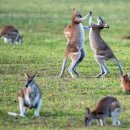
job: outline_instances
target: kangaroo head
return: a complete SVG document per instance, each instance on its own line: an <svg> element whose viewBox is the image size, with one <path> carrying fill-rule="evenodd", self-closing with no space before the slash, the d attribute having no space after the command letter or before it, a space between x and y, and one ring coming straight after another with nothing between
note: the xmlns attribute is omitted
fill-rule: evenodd
<svg viewBox="0 0 130 130"><path fill-rule="evenodd" d="M31 86L34 82L35 75L31 76L25 73L25 81L26 79L25 84L26 87Z"/></svg>
<svg viewBox="0 0 130 130"><path fill-rule="evenodd" d="M91 126L92 120L95 119L94 113L90 111L90 108L86 108L85 123L85 126Z"/></svg>
<svg viewBox="0 0 130 130"><path fill-rule="evenodd" d="M23 44L23 35L20 36L20 34L17 39L17 42L21 44L22 42Z"/></svg>
<svg viewBox="0 0 130 130"><path fill-rule="evenodd" d="M82 18L81 13L80 15L79 11L74 8L73 7L72 13L73 17Z"/></svg>
<svg viewBox="0 0 130 130"><path fill-rule="evenodd" d="M128 74L125 74L121 76L121 80L125 82L125 81L129 81L129 79Z"/></svg>
<svg viewBox="0 0 130 130"><path fill-rule="evenodd" d="M109 28L108 24L106 24L104 20L99 16L97 19L98 24L100 28L101 29L105 28Z"/></svg>
<svg viewBox="0 0 130 130"><path fill-rule="evenodd" d="M81 13L80 15L79 11L74 8L73 7L72 14L72 22L77 23L75 21L77 20L75 19L82 18ZM77 24L79 24L78 21Z"/></svg>

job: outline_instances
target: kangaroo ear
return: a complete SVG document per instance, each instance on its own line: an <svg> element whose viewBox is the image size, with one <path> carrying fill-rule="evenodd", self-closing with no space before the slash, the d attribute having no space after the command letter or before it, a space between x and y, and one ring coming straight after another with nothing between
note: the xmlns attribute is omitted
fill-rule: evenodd
<svg viewBox="0 0 130 130"><path fill-rule="evenodd" d="M89 14L92 15L92 11L90 11Z"/></svg>
<svg viewBox="0 0 130 130"><path fill-rule="evenodd" d="M105 23L103 19L99 16L97 19L98 24L102 24Z"/></svg>
<svg viewBox="0 0 130 130"><path fill-rule="evenodd" d="M104 21L99 15L99 19L103 24L104 22Z"/></svg>
<svg viewBox="0 0 130 130"><path fill-rule="evenodd" d="M82 18L82 16L79 12L79 17Z"/></svg>
<svg viewBox="0 0 130 130"><path fill-rule="evenodd" d="M25 73L24 74L26 79L30 77L29 74Z"/></svg>
<svg viewBox="0 0 130 130"><path fill-rule="evenodd" d="M76 11L75 7L74 9L73 7L72 11Z"/></svg>
<svg viewBox="0 0 130 130"><path fill-rule="evenodd" d="M90 108L86 107L86 114L89 115L90 113Z"/></svg>
<svg viewBox="0 0 130 130"><path fill-rule="evenodd" d="M33 80L35 77L35 73L32 77Z"/></svg>

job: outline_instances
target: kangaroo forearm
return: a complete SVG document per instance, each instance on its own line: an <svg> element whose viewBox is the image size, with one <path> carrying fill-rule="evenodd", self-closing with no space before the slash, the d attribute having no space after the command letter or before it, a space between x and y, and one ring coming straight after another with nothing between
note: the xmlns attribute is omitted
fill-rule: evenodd
<svg viewBox="0 0 130 130"><path fill-rule="evenodd" d="M80 19L81 23L82 22L86 21L89 16L89 14L85 16L81 18Z"/></svg>
<svg viewBox="0 0 130 130"><path fill-rule="evenodd" d="M92 27L96 25L93 21L92 18L92 16L90 16L89 22L89 26Z"/></svg>
<svg viewBox="0 0 130 130"><path fill-rule="evenodd" d="M38 94L34 100L32 105L35 107L35 106L38 102L40 98L40 96Z"/></svg>

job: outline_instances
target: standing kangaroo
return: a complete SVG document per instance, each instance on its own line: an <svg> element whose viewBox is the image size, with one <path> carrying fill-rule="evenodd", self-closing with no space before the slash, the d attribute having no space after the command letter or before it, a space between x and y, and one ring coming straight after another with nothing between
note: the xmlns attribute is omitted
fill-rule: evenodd
<svg viewBox="0 0 130 130"><path fill-rule="evenodd" d="M77 69L78 64L84 59L85 55L84 48L83 50L84 46L85 38L84 31L82 23L83 22L87 19L90 14L86 15L87 16L82 17L79 12L75 9L73 9L72 14L72 23L69 25L65 27L64 32L64 33L67 38L67 46L64 57L61 73L60 73L59 77L62 77L64 72L67 59L68 58L72 59L71 60L71 64L69 68L69 73L70 73L72 78L74 78L74 76L73 71L79 78L79 75L76 69Z"/></svg>
<svg viewBox="0 0 130 130"><path fill-rule="evenodd" d="M90 31L89 29L89 37L91 49L93 50L94 54L94 56L96 60L100 67L101 71L102 72L95 76L96 77L100 77L98 76L104 75L104 76L108 74L109 72L106 66L105 65L105 61L112 59L117 65L119 69L121 76L123 73L123 71L120 64L118 60L113 53L111 49L107 44L102 38L100 34L101 30L105 28L109 28L109 26L105 23L101 17L98 17L97 20L98 23L96 24L97 23L93 23L92 18L92 12L89 20Z"/></svg>
<svg viewBox="0 0 130 130"><path fill-rule="evenodd" d="M14 116L18 116L17 115L24 117L27 113L27 108L31 109L33 108L35 109L34 116L34 117L38 117L39 115L39 111L41 106L42 100L42 96L39 86L35 83L34 79L35 75L31 76L30 76L27 74L25 74L26 81L25 85L18 94L19 105L20 113L20 114L9 112L7 113Z"/></svg>
<svg viewBox="0 0 130 130"><path fill-rule="evenodd" d="M17 30L14 26L8 25L6 26L5 26L1 29L0 36L1 37L3 38L5 43L11 43L15 44L16 43L21 44L23 41L22 37L24 36L20 36L18 29Z"/></svg>
<svg viewBox="0 0 130 130"><path fill-rule="evenodd" d="M96 119L97 120L98 120L100 126L106 125L105 124L105 118L107 117L111 117L112 119L112 125L114 126L118 124L119 126L120 122L118 119L119 116L121 112L121 106L119 102L115 97L108 96L103 98L97 103L97 104L94 110L92 111L91 112L89 108L86 108L87 112L86 113L85 120L85 124L86 126L90 126L92 122L92 120Z"/></svg>

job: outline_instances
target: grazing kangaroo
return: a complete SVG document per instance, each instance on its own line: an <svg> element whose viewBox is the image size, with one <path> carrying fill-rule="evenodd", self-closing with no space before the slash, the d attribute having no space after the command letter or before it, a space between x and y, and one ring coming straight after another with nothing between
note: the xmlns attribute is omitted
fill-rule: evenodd
<svg viewBox="0 0 130 130"><path fill-rule="evenodd" d="M19 44L21 44L23 41L23 36L20 36L18 29L17 30L14 26L6 25L8 26L4 26L1 31L0 36L1 37L3 38L5 43Z"/></svg>
<svg viewBox="0 0 130 130"><path fill-rule="evenodd" d="M79 12L75 9L73 9L72 14L72 23L64 28L64 33L67 38L67 46L64 57L61 73L60 73L59 77L62 77L64 72L67 59L68 58L72 59L71 60L71 64L69 68L69 73L70 73L72 78L74 78L74 76L73 71L79 78L79 75L76 69L77 69L78 64L84 59L85 55L84 49L82 48L84 48L84 44L85 40L84 31L82 23L83 22L87 19L90 14L86 15L87 16L82 17Z"/></svg>
<svg viewBox="0 0 130 130"><path fill-rule="evenodd" d="M31 76L30 76L27 74L25 74L26 81L25 88L24 86L18 94L19 105L20 113L20 114L9 112L7 113L14 116L18 116L17 115L24 117L27 113L27 108L31 109L33 108L35 109L34 116L34 117L38 117L39 115L39 111L41 106L42 100L42 96L39 86L35 83L34 79L35 75Z"/></svg>
<svg viewBox="0 0 130 130"><path fill-rule="evenodd" d="M121 75L121 86L124 92L128 91L130 94L130 80L128 76L128 74L124 74L126 75Z"/></svg>
<svg viewBox="0 0 130 130"><path fill-rule="evenodd" d="M118 124L119 126L120 122L118 119L119 116L121 112L121 106L119 102L116 98L109 96L102 98L97 104L94 110L92 111L91 112L89 108L86 108L87 112L86 113L85 120L85 124L86 126L90 126L92 122L92 120L96 119L101 126L105 125L105 118L107 117L111 117L112 119L112 125L114 126Z"/></svg>
<svg viewBox="0 0 130 130"><path fill-rule="evenodd" d="M105 65L105 61L112 59L117 65L120 71L121 76L123 73L123 71L120 64L118 60L113 53L111 49L107 44L102 38L100 34L101 30L105 28L109 28L109 27L104 21L101 17L98 17L97 19L98 23L96 24L97 23L93 23L92 18L92 12L89 20L90 29L89 32L89 37L91 49L93 50L94 54L94 56L96 60L100 67L101 71L102 72L95 76L96 77L100 77L98 76L104 75L104 76L108 74L109 72L106 66Z"/></svg>

